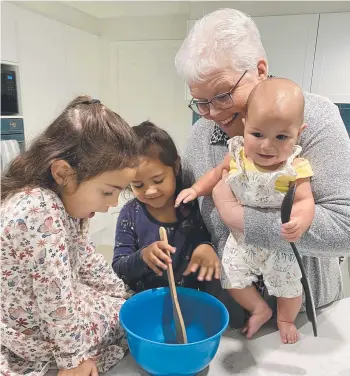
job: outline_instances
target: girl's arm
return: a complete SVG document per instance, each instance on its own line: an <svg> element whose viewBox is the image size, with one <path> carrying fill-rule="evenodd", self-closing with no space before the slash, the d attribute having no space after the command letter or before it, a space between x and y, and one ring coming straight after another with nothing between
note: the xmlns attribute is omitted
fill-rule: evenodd
<svg viewBox="0 0 350 376"><path fill-rule="evenodd" d="M142 278L150 270L143 260L141 253L143 248L139 249L137 236L135 232L134 221L131 215L130 209L127 204L122 209L119 215L116 228L114 254L112 264L113 269L118 276L123 279L124 282L128 284L132 281Z"/></svg>
<svg viewBox="0 0 350 376"><path fill-rule="evenodd" d="M80 341L75 339L83 336L80 324L80 314L77 310L76 300L79 299L75 292L70 260L72 256L69 252L69 246L66 242L67 237L64 222L68 220L62 204L59 200L53 200L51 196L44 195L32 200L31 205L27 205L25 211L21 211L22 230L21 237L17 237L18 249L22 248L21 244L27 244L26 248L33 251L30 262L25 265L31 266L33 285L33 302L44 324L47 339L52 345L52 352L59 368L67 369L77 367L84 357L84 349L80 345ZM46 208L35 211L32 208L37 208Z"/></svg>
<svg viewBox="0 0 350 376"><path fill-rule="evenodd" d="M96 252L94 244L88 239L82 260L79 272L80 278L82 282L98 291L104 291L107 295L115 297L124 298L125 296L125 287L123 282L114 272L111 266L100 253Z"/></svg>

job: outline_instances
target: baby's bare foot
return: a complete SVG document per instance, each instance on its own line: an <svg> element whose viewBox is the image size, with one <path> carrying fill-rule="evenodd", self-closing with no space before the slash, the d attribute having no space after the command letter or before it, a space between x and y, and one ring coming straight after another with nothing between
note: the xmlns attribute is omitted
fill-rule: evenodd
<svg viewBox="0 0 350 376"><path fill-rule="evenodd" d="M245 327L243 327L242 332L243 333L247 335L245 336L249 339L259 330L261 326L267 322L271 317L272 316L272 312L268 305L264 304L261 309L254 311L248 321Z"/></svg>
<svg viewBox="0 0 350 376"><path fill-rule="evenodd" d="M277 325L280 332L281 340L284 344L293 344L299 341L300 337L300 335L297 329L294 324L294 323L283 321L277 320Z"/></svg>

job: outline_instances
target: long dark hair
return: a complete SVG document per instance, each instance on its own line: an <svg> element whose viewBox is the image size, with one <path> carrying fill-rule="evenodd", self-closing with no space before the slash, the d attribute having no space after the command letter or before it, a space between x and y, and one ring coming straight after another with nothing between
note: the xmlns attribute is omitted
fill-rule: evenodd
<svg viewBox="0 0 350 376"><path fill-rule="evenodd" d="M138 125L133 127L138 139L138 153L140 157L148 157L152 159L158 159L166 166L173 168L176 179L176 184L175 197L179 194L182 189L182 185L180 157L177 150L175 143L168 133L151 122L146 121Z"/></svg>
<svg viewBox="0 0 350 376"><path fill-rule="evenodd" d="M136 166L137 160L137 149L136 136L132 128L118 115L97 101L87 96L80 96L75 98L42 134L37 138L26 152L14 160L3 177L1 183L1 200L5 199L10 195L23 189L37 187L47 188L57 191L57 187L51 172L51 165L55 160L62 159L69 163L74 170L79 183L106 171Z"/></svg>

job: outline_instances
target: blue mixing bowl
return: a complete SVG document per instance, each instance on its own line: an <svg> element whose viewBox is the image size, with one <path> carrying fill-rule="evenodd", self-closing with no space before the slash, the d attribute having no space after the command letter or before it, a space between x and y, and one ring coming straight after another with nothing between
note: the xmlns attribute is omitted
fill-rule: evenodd
<svg viewBox="0 0 350 376"><path fill-rule="evenodd" d="M126 333L130 351L138 364L150 374L156 376L189 376L195 375L205 368L209 364L216 354L221 337L229 322L229 315L224 305L211 295L190 288L177 288L177 293L185 324L189 344L177 344L170 292L168 288L159 288L138 293L124 303L120 312L120 321Z"/></svg>

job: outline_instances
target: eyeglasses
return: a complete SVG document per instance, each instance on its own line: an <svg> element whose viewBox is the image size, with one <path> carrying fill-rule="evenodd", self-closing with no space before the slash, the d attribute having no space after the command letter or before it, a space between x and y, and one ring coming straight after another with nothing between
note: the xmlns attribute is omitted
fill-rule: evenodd
<svg viewBox="0 0 350 376"><path fill-rule="evenodd" d="M210 104L216 108L216 109L223 110L227 109L233 106L233 101L232 94L235 89L244 76L247 72L247 69L239 79L229 92L219 94L215 96L209 101L205 101L197 100L193 98L188 106L191 110L197 114L202 116L206 115L210 113Z"/></svg>

